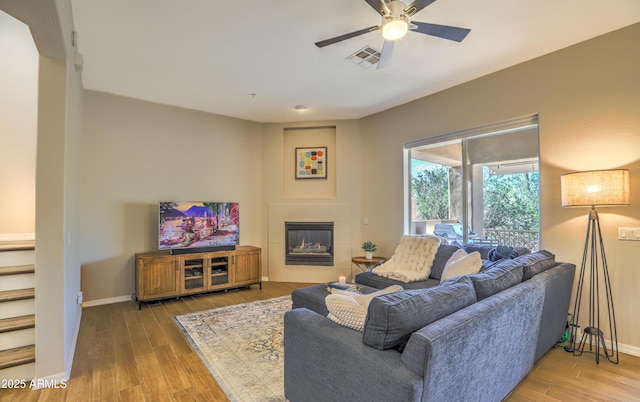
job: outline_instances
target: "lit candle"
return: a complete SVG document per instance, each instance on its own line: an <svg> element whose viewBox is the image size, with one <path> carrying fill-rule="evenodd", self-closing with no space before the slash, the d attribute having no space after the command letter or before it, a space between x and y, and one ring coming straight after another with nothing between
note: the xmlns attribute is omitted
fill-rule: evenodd
<svg viewBox="0 0 640 402"><path fill-rule="evenodd" d="M341 284L345 284L346 282L346 277L344 276L339 276L339 283Z"/></svg>

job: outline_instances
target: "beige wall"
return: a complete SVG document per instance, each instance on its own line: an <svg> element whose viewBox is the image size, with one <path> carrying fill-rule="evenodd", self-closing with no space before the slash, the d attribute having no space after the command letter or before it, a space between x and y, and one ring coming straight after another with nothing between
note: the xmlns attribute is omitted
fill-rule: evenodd
<svg viewBox="0 0 640 402"><path fill-rule="evenodd" d="M82 233L82 287L86 301L127 297L134 293L134 253L157 250L157 201L235 201L240 203L241 244L262 246L260 226L262 209L261 180L262 141L259 124L232 118L150 103L106 94L87 91L85 96L82 199L80 210Z"/></svg>
<svg viewBox="0 0 640 402"><path fill-rule="evenodd" d="M640 23L627 28L487 76L361 120L363 167L370 171L362 176L362 216L368 216L370 224L362 227L362 237L379 241L381 255L390 255L403 231L403 142L537 113L540 117L540 132L542 245L557 255L557 259L580 264L587 221L585 209L565 209L561 208L559 176L565 172L595 169L628 168L631 176L631 207L602 208L600 215L610 271L620 342L640 353L640 322L635 306L640 285L640 242L617 241L617 226L640 227L640 88L640 54L637 50L640 36ZM377 164L370 160L386 161Z"/></svg>
<svg viewBox="0 0 640 402"><path fill-rule="evenodd" d="M0 200L0 211L4 211L0 216L0 240L12 240L33 239L35 230L35 182L37 127L38 54L28 26L9 15L0 11L0 99L0 189L2 193Z"/></svg>
<svg viewBox="0 0 640 402"><path fill-rule="evenodd" d="M97 92L85 91L83 152L80 216L82 236L82 287L85 301L102 303L127 299L134 291L134 253L157 250L157 201L162 200L216 200L241 202L241 243L263 247L263 278L271 280L309 282L334 280L340 275L350 275L352 255L359 254L360 162L359 125L357 121L343 121L262 125L232 118L161 105ZM274 238L268 234L282 225L268 224L277 216L281 221L289 215L273 211L294 212L297 220L333 220L337 222L337 261L335 267L299 267L293 271L270 252ZM329 175L327 180L295 181L292 168L295 146L321 146L328 145Z"/></svg>

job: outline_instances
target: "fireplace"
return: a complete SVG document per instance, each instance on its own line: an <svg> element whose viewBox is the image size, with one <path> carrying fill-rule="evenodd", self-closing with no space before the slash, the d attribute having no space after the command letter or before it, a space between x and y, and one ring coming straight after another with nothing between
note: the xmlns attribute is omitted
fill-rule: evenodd
<svg viewBox="0 0 640 402"><path fill-rule="evenodd" d="M304 265L333 266L334 262L333 253L333 222L285 222L285 265Z"/></svg>

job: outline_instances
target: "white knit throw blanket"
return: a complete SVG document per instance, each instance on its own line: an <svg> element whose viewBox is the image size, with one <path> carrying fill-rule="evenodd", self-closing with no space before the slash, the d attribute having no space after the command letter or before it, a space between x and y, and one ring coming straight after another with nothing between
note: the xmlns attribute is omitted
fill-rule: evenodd
<svg viewBox="0 0 640 402"><path fill-rule="evenodd" d="M405 282L413 282L425 280L429 277L435 256L441 241L440 237L428 235L413 236L405 235L401 239L392 257L384 263L373 269L373 273L385 277Z"/></svg>

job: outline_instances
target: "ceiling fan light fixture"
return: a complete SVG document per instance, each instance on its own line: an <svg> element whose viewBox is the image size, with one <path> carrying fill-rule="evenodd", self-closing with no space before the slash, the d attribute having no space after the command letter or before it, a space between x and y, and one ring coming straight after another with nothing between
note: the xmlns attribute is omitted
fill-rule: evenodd
<svg viewBox="0 0 640 402"><path fill-rule="evenodd" d="M408 30L408 23L405 18L400 17L388 20L382 27L382 34L384 39L393 41L399 39L403 37L407 34Z"/></svg>

